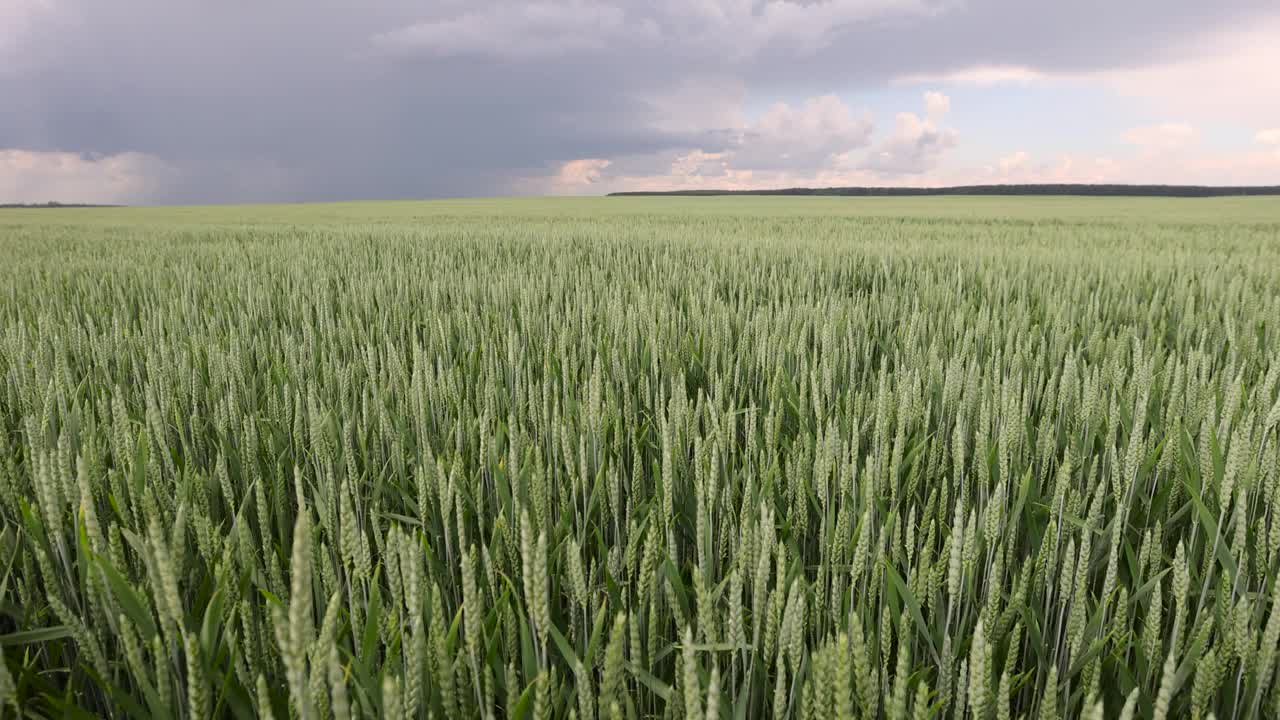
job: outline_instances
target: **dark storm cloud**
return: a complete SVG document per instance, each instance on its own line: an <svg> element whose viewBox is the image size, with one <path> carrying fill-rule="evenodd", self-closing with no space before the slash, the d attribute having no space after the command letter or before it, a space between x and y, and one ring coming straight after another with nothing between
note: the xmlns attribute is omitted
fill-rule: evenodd
<svg viewBox="0 0 1280 720"><path fill-rule="evenodd" d="M740 97L743 87L757 94L834 91L879 85L895 77L987 64L1029 65L1047 71L1136 66L1157 60L1212 30L1241 25L1269 10L1270 2L1235 0L1221 3L1133 1L1057 3L1004 0L838 0L800 3L729 0L662 0L658 2L387 2L368 5L334 0L257 2L18 0L8 35L0 34L0 149L105 154L140 153L157 158L175 170L144 199L163 202L408 197L502 193L516 177L553 173L564 160L587 157L636 157L693 148L715 153L740 141L717 113L684 101L691 97ZM865 135L846 133L849 148L865 143ZM672 100L669 91L683 84L688 91Z"/></svg>

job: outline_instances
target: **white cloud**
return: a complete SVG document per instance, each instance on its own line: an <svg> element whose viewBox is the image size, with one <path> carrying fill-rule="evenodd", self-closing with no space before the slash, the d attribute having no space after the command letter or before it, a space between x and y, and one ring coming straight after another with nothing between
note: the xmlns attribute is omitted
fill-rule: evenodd
<svg viewBox="0 0 1280 720"><path fill-rule="evenodd" d="M567 162L562 165L559 174L558 181L562 184L571 186L576 185L589 185L597 182L600 178L603 171L612 164L609 159L593 158L583 158Z"/></svg>
<svg viewBox="0 0 1280 720"><path fill-rule="evenodd" d="M1001 175L1008 176L1024 171L1029 167L1030 161L1030 157L1028 153L1024 151L1019 151L1001 158L997 163L997 167Z"/></svg>
<svg viewBox="0 0 1280 720"><path fill-rule="evenodd" d="M739 131L730 150L733 166L739 169L767 169L814 170L830 166L841 156L868 143L873 129L873 123L869 115L855 113L839 98L832 94L807 99L803 105L794 108L785 103L778 103L770 107L758 120Z"/></svg>
<svg viewBox="0 0 1280 720"><path fill-rule="evenodd" d="M1009 84L1028 84L1046 79L1046 74L1029 67L1009 65L979 65L938 73L912 74L901 76L895 81L899 84L918 84L987 86Z"/></svg>
<svg viewBox="0 0 1280 720"><path fill-rule="evenodd" d="M1268 146L1271 148L1276 158L1280 160L1280 128L1273 128L1260 131L1256 134L1255 138L1258 143ZM1277 179L1280 179L1279 175Z"/></svg>
<svg viewBox="0 0 1280 720"><path fill-rule="evenodd" d="M1122 136L1124 140L1151 152L1168 152L1181 150L1195 143L1198 139L1198 131L1188 123L1178 122L1167 122L1158 124L1132 128L1124 132Z"/></svg>
<svg viewBox="0 0 1280 720"><path fill-rule="evenodd" d="M713 147L692 147L677 151L606 159L596 158L575 159L558 166L552 176L541 178L521 178L512 183L513 191L529 193L556 192L605 192L617 190L723 187L728 188L768 187L845 172L853 155L868 145L875 126L869 114L856 112L834 94L812 97L799 104L775 103L757 118L712 133ZM723 114L727 118L742 117L740 110ZM935 108L946 99L940 95L932 100Z"/></svg>
<svg viewBox="0 0 1280 720"><path fill-rule="evenodd" d="M950 111L950 98L946 95L937 91L927 91L924 96L927 114L930 119L939 119Z"/></svg>
<svg viewBox="0 0 1280 720"><path fill-rule="evenodd" d="M1199 151L1193 147L1177 154L1156 154L1140 151L1131 154L1115 156L1069 153L1038 159L1024 152L1017 152L1002 158L992 165L975 171L960 170L950 174L948 184L991 183L1110 183L1133 184L1228 185L1251 185L1274 184L1280 175L1280 155L1262 151L1215 152Z"/></svg>
<svg viewBox="0 0 1280 720"><path fill-rule="evenodd" d="M1200 131L1193 123L1172 121L1131 128L1121 134L1132 146L1113 155L1085 152L1035 155L1025 150L1009 151L978 163L943 162L960 141L957 131L945 125L952 99L938 90L921 94L925 112L899 112L891 130L872 144L872 118L854 112L836 96L818 96L798 105L777 104L753 121L731 129L723 146L614 158L612 163L591 168L600 171L588 182L566 189L563 170L549 179L525 178L519 192L609 192L625 190L770 189L790 187L891 186L927 187L1001 183L1106 183L1241 185L1276 184L1280 168L1280 127L1256 132L1257 150L1218 152L1198 144Z"/></svg>
<svg viewBox="0 0 1280 720"><path fill-rule="evenodd" d="M109 204L146 202L176 176L173 169L153 156L137 153L124 153L102 156L94 156L68 152L39 152L17 149L0 149L0 202L35 203L49 202Z"/></svg>
<svg viewBox="0 0 1280 720"><path fill-rule="evenodd" d="M621 172L601 178L598 184L566 190L530 179L517 191L531 193L560 192L588 192L692 190L704 189L749 190L806 187L874 186L925 187L1011 183L1049 183L1060 184L1095 183L1239 185L1274 184L1280 175L1280 155L1269 150L1231 153L1194 152L1176 155L1149 155L1140 152L1117 156L1069 153L1038 157L1025 151L1014 151L977 166L939 167L913 174L896 174L853 165L815 170L764 170L734 169L718 154L697 151L678 157L668 171L664 168L656 172Z"/></svg>
<svg viewBox="0 0 1280 720"><path fill-rule="evenodd" d="M679 177L706 177L710 178L727 177L731 170L729 163L729 154L724 152L716 153L708 153L701 150L694 150L688 153L680 155L671 163L671 175Z"/></svg>
<svg viewBox="0 0 1280 720"><path fill-rule="evenodd" d="M927 182L941 155L957 144L957 131L938 126L950 109L950 98L944 93L931 91L921 96L928 112L925 118L910 112L898 113L892 133L868 153L875 125L868 114L855 112L836 95L815 96L796 106L778 102L758 118L716 136L725 141L715 148L696 147L669 154L638 155L609 159L577 159L559 166L553 175L541 178L522 178L511 185L515 192L608 192L620 190L719 189L754 189L796 186L873 185Z"/></svg>
<svg viewBox="0 0 1280 720"><path fill-rule="evenodd" d="M925 93L925 101L930 113L925 119L911 112L900 112L896 117L894 134L874 148L862 163L862 168L890 176L909 174L920 174L935 168L941 155L956 146L959 134L952 128L940 128L938 124L949 107L949 99L939 93ZM940 102L939 96L947 102Z"/></svg>
<svg viewBox="0 0 1280 720"><path fill-rule="evenodd" d="M800 104L776 103L754 120L742 120L740 98L735 110L723 109L719 116L734 123L711 132L690 133L691 137L705 139L705 144L616 160L613 164L593 168L603 174L618 177L641 168L647 173L669 172L675 178L722 178L753 173L795 173L810 174L839 167L850 154L868 145L875 125L869 114L855 111L834 94L808 98ZM562 186L564 170L560 169L555 183ZM678 128L687 121L679 120L672 123Z"/></svg>

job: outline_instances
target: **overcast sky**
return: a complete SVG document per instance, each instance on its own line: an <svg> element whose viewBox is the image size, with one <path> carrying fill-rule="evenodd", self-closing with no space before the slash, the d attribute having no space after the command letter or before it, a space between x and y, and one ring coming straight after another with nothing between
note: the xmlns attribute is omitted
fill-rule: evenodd
<svg viewBox="0 0 1280 720"><path fill-rule="evenodd" d="M591 194L619 190L851 185L934 185L999 182L1103 182L1280 184L1280 3L1275 0L566 0L361 0L0 0L0 202L198 203L529 194Z"/></svg>

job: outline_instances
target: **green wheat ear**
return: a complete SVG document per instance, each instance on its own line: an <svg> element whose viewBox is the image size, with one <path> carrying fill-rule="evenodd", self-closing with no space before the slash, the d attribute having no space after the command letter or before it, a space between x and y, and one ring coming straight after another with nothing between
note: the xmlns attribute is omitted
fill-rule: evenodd
<svg viewBox="0 0 1280 720"><path fill-rule="evenodd" d="M0 714L130 717L683 718L795 717L1152 718L1270 718L1280 703L1280 281L1274 205L1067 199L1055 204L953 198L862 202L727 198L638 201L549 200L184 210L130 209L0 216Z"/></svg>

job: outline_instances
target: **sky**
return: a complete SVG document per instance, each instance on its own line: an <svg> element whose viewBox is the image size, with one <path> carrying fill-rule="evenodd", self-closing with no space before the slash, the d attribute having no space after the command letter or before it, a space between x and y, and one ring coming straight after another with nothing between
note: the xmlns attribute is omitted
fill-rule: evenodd
<svg viewBox="0 0 1280 720"><path fill-rule="evenodd" d="M593 194L629 190L1054 182L1197 184L1280 184L1280 2L1270 0L583 0L0 0L0 202L188 203L277 202L508 195Z"/></svg>

